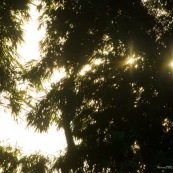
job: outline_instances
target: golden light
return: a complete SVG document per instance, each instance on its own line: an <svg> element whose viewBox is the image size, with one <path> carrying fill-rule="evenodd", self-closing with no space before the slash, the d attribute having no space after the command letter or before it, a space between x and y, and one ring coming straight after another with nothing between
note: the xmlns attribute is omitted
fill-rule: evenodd
<svg viewBox="0 0 173 173"><path fill-rule="evenodd" d="M131 56L127 57L127 59L125 61L125 65L129 66L126 68L130 68L128 67L133 65L134 68L137 69L139 68L139 63L140 65L143 60L144 62L144 58L138 55L132 54Z"/></svg>
<svg viewBox="0 0 173 173"><path fill-rule="evenodd" d="M170 64L170 65L173 69L173 60Z"/></svg>
<svg viewBox="0 0 173 173"><path fill-rule="evenodd" d="M81 74L82 76L86 74L86 72L90 71L91 69L91 65L88 64L84 66L80 72L80 76Z"/></svg>
<svg viewBox="0 0 173 173"><path fill-rule="evenodd" d="M140 146L137 141L134 141L133 145L131 145L131 147L133 151L133 153L135 153L140 150Z"/></svg>
<svg viewBox="0 0 173 173"><path fill-rule="evenodd" d="M130 64L130 65L134 63L135 61L135 59L133 58L129 58L126 63L126 64Z"/></svg>
<svg viewBox="0 0 173 173"><path fill-rule="evenodd" d="M164 129L165 132L169 132L173 126L173 122L167 118L165 118L162 123L162 125Z"/></svg>
<svg viewBox="0 0 173 173"><path fill-rule="evenodd" d="M100 59L95 59L94 64L96 65L100 65L103 61L99 58Z"/></svg>
<svg viewBox="0 0 173 173"><path fill-rule="evenodd" d="M138 67L137 63L134 67L137 69Z"/></svg>
<svg viewBox="0 0 173 173"><path fill-rule="evenodd" d="M54 69L52 75L49 79L45 80L43 84L44 92L45 92L44 95L48 93L52 88L51 84L55 84L56 83L66 76L66 73L65 68L60 68L62 69Z"/></svg>

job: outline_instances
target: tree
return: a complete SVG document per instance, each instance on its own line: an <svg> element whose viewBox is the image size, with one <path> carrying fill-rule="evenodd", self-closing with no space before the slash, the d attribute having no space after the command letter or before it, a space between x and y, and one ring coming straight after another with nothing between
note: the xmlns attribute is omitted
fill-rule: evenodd
<svg viewBox="0 0 173 173"><path fill-rule="evenodd" d="M65 172L72 170L78 172L120 172L135 171L140 169L146 172L156 172L158 165L170 164L172 161L172 146L171 148L172 141L170 137L172 133L171 126L171 118L172 106L170 96L172 90L169 86L171 81L170 68L168 71L169 76L161 72L161 67L163 63L163 57L169 51L170 37L172 25L170 21L172 17L172 10L170 9L171 1L152 1L143 2L138 0L121 2L104 0L102 1L79 1L43 1L39 7L44 9L44 13L41 18L42 24L46 25L47 31L45 39L41 44L42 56L42 61L32 68L26 75L33 83L38 84L43 80L50 76L54 68L61 67L65 67L67 73L66 78L56 84L52 85L52 89L42 101L27 116L29 124L35 126L38 130L43 131L47 130L50 124L54 122L58 123L60 127L64 128L68 146L66 154L58 159L54 167ZM82 69L84 75L79 75ZM79 144L74 143L76 138ZM165 86L162 83L164 80Z"/></svg>
<svg viewBox="0 0 173 173"><path fill-rule="evenodd" d="M42 0L38 6L38 10L44 11L40 19L40 25L46 25L46 35L40 45L42 60L36 64L27 69L23 76L25 80L30 80L33 84L41 89L41 85L46 79L50 77L54 69L63 67L66 71L66 77L57 82L52 84L52 88L48 93L27 115L28 124L35 127L40 132L46 131L52 123L56 123L58 128L64 128L67 144L67 150L65 154L59 157L52 168L60 172L134 172L138 171L143 172L158 172L158 167L171 165L173 160L172 153L172 101L171 97L172 89L171 85L172 81L172 73L171 69L167 64L171 59L170 55L166 55L171 52L172 16L172 1L168 0L164 1L145 1L137 0L129 1L101 0L103 1L91 0L87 1L83 0L55 0L51 1L47 0Z"/></svg>
<svg viewBox="0 0 173 173"><path fill-rule="evenodd" d="M14 1L8 0L1 0L0 3L0 90L1 98L0 105L6 108L11 109L12 113L17 116L20 112L22 105L27 103L25 100L26 96L24 91L21 90L19 85L23 83L22 72L23 74L24 69L19 62L20 57L17 53L17 48L18 44L22 43L23 39L23 32L22 28L23 22L29 19L29 4L32 2L29 0L23 0L22 2L19 0ZM10 146L6 146L6 147L1 144L0 149L0 173L29 172L40 172L38 171L44 172L47 170L46 165L48 161L42 156L38 154L36 155L32 155L28 157L22 155L19 148L13 148Z"/></svg>
<svg viewBox="0 0 173 173"><path fill-rule="evenodd" d="M48 158L46 158L38 153L33 154L29 156L23 156L19 148L13 148L10 146L5 146L7 147L1 146L0 149L0 171L3 173L9 173L14 172L19 173L17 172L24 173L26 172L31 173L40 173L40 172L44 173L48 172L48 165L50 165L50 163L48 160Z"/></svg>
<svg viewBox="0 0 173 173"><path fill-rule="evenodd" d="M170 137L172 134L172 100L170 96L172 92L171 81L172 77L172 73L170 68L166 65L167 71L165 75L160 69L169 57L163 58L170 50L172 23L172 9L168 8L172 5L172 1L150 1L144 2L139 0L127 1L123 0L120 2L111 0L93 1L51 1L43 0L39 7L45 10L40 19L42 25L46 25L46 36L41 44L42 56L42 61L36 65L26 73L25 77L34 83L38 85L52 74L54 68L63 67L66 69L67 76L59 82L52 85L52 89L40 103L29 113L27 118L29 124L34 126L41 132L47 130L51 123L55 122L64 129L68 145L66 154L60 157L57 161L54 167L63 172L107 172L125 172L129 171L134 172L138 170L148 172L158 172L157 167L163 165L169 165L172 161L172 140Z"/></svg>
<svg viewBox="0 0 173 173"><path fill-rule="evenodd" d="M7 108L11 110L14 115L18 115L21 109L22 105L25 100L25 91L20 90L19 86L22 82L22 76L23 68L19 62L19 56L17 53L17 45L23 42L23 33L22 26L24 21L29 19L29 6L30 0L23 0L22 2L18 0L14 1L6 0L1 0L0 3L0 90L1 98L0 105ZM33 159L37 157L29 157L26 162L24 159L25 157L21 155L20 149L16 148L12 148L11 146L6 146L6 147L1 144L0 149L0 172L5 173L9 173L16 172L22 164L24 170L27 161L30 161L30 165L41 164L40 167L44 167L45 162L40 164L41 160L42 156L37 155L38 160ZM26 172L21 170L20 172ZM22 161L23 164L19 163Z"/></svg>
<svg viewBox="0 0 173 173"><path fill-rule="evenodd" d="M28 12L29 8L28 3L31 1L27 0L24 0L22 3L18 0L14 2L9 0L2 0L0 3L0 42L1 42L0 47L0 59L1 57L0 64L0 91L3 95L0 104L7 107L12 109L12 113L17 114L18 114L21 108L21 103L23 102L24 98L24 92L19 90L18 85L21 80L22 82L21 70L22 72L22 67L18 61L19 60L19 56L17 53L16 49L18 44L22 42L23 39L22 34L23 34L22 27L23 21L28 19L29 18L29 14Z"/></svg>

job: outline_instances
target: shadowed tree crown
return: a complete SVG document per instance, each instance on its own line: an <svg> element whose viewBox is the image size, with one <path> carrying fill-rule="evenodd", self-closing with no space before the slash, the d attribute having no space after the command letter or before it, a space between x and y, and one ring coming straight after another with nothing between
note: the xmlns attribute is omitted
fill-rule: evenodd
<svg viewBox="0 0 173 173"><path fill-rule="evenodd" d="M168 65L172 57L172 21L173 13L172 9L173 3L171 0L157 0L151 1L133 0L129 1L125 0L52 0L41 0L37 7L42 13L39 19L40 27L46 27L46 34L40 44L41 56L41 60L34 64L30 63L24 72L23 77L41 90L45 80L49 79L55 70L64 68L66 72L66 76L58 82L51 84L51 88L43 98L38 101L38 102L26 116L29 125L34 127L41 132L47 131L50 126L55 123L58 129L63 128L65 133L67 144L67 149L64 154L58 157L52 169L62 173L73 172L147 172L157 172L158 166L171 164L173 160L172 155L173 150L172 145L172 102L171 93L173 92L172 85L172 71L170 66Z"/></svg>

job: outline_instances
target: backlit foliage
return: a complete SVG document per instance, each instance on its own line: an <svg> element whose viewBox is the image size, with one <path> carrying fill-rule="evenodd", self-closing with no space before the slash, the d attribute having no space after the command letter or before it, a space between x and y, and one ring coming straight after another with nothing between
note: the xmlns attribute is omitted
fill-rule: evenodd
<svg viewBox="0 0 173 173"><path fill-rule="evenodd" d="M65 68L66 76L56 84L54 84L51 91L36 106L27 116L29 125L35 126L37 130L46 131L51 123L55 122L64 129L68 146L66 153L57 159L54 168L63 172L105 172L149 171L156 170L156 164L161 163L161 158L154 159L160 150L164 150L163 153L168 153L164 146L171 145L169 135L164 132L163 119L167 116L171 114L171 104L170 99L164 96L164 91L169 85L162 86L162 80L169 83L163 75L161 70L163 61L162 58L165 54L169 41L164 37L170 30L172 25L171 20L172 11L168 8L169 0L165 3L160 1L142 1L138 0L130 1L85 1L81 0L77 1L51 1L43 0L38 8L44 11L40 18L41 26L46 26L46 35L41 44L41 51L42 61L35 65L26 73L26 77L32 82L39 84L52 74L54 68L62 67ZM81 142L75 144L74 139ZM168 163L171 157L168 156Z"/></svg>
<svg viewBox="0 0 173 173"><path fill-rule="evenodd" d="M21 74L22 69L19 62L19 57L16 51L17 45L17 44L21 43L23 39L22 35L23 35L22 27L23 21L28 19L29 17L28 11L29 9L29 0L25 0L21 4L19 0L14 3L13 1L6 0L2 0L0 3L0 43L1 41L0 48L0 90L5 96L5 97L1 99L6 99L9 101L7 102L2 102L3 106L6 106L7 108L11 108L13 113L17 114L19 111L21 107L22 101L24 97L24 92L19 90L17 86L20 83L16 82L22 79Z"/></svg>
<svg viewBox="0 0 173 173"><path fill-rule="evenodd" d="M11 67L18 61L12 61L10 50L8 53L2 61L2 73L8 78L1 80L1 91L9 91L5 96L10 97L10 103L15 113L19 110L15 100L20 97L17 94L15 80L12 80L15 75L15 71L20 82L21 73L24 79L34 88L45 92L44 96L40 98L26 115L29 126L33 126L37 130L41 132L47 131L50 126L55 123L58 129L63 127L67 143L67 147L64 153L57 158L51 170L64 173L71 172L145 172L156 172L158 165L168 165L172 163L173 142L172 139L172 115L173 111L172 107L173 103L171 93L173 92L172 85L173 76L171 67L166 63L171 61L172 57L172 22L173 12L171 8L173 4L171 0L161 0L147 1L135 0L131 1L123 0L119 1L111 0L104 0L100 1L92 0L52 0L40 0L40 4L37 7L42 13L39 19L40 27L46 27L46 34L40 44L41 58L38 62L30 62L22 72L18 73ZM21 161L21 170L28 172L46 172L48 168L46 159L38 155L32 155L29 157L24 157ZM5 34L9 32L9 40L20 35L19 40L21 40L21 32L18 34L19 26L12 27L4 24L4 29L0 31L4 34L2 38L2 52L7 49ZM64 69L66 75L61 79L51 83L50 87L46 90L43 86L45 81L51 78L55 71L60 68ZM16 41L8 42L8 46L15 46ZM11 27L17 33L12 35ZM12 24L19 20L15 19ZM9 14L13 15L13 11Z"/></svg>

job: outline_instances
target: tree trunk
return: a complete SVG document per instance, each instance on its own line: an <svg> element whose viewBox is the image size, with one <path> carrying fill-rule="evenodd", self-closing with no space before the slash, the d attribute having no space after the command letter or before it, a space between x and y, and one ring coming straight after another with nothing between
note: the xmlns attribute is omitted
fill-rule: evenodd
<svg viewBox="0 0 173 173"><path fill-rule="evenodd" d="M66 116L65 115L62 119L62 122L65 133L66 140L68 149L69 150L74 147L74 143L72 133L70 127L70 122Z"/></svg>

